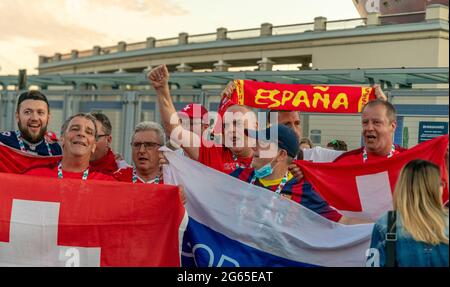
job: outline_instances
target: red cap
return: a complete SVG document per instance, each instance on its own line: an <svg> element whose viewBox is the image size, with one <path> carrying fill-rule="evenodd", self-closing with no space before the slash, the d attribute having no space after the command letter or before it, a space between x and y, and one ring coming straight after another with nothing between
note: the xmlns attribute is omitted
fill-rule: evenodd
<svg viewBox="0 0 450 287"><path fill-rule="evenodd" d="M47 141L51 142L49 143L54 143L58 142L58 138L56 134L55 133L51 131L47 131L44 136L46 137Z"/></svg>
<svg viewBox="0 0 450 287"><path fill-rule="evenodd" d="M199 104L191 103L187 105L184 108L178 112L179 116L181 113L183 116L187 116L186 115L191 119L198 118L203 119L203 116L208 113L208 110L201 105Z"/></svg>

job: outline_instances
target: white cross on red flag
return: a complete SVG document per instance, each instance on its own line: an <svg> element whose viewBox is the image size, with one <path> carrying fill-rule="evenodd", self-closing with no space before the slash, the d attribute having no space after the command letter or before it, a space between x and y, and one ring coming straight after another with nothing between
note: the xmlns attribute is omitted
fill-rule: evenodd
<svg viewBox="0 0 450 287"><path fill-rule="evenodd" d="M395 185L400 172L404 165L410 161L416 159L421 159L431 161L440 167L442 180L445 184L443 196L443 203L448 202L448 172L445 163L445 157L449 142L448 135L444 135L420 144L406 151L389 158L367 163L315 163L304 161L295 162L300 166L305 177L313 186L328 202L332 206L341 211L350 213L354 216L376 220L385 212L392 209L392 193L395 189Z"/></svg>
<svg viewBox="0 0 450 287"><path fill-rule="evenodd" d="M176 186L162 185L145 185L107 181L64 179L48 178L0 173L0 262L0 266L155 266L180 266L180 241L187 221L187 217Z"/></svg>

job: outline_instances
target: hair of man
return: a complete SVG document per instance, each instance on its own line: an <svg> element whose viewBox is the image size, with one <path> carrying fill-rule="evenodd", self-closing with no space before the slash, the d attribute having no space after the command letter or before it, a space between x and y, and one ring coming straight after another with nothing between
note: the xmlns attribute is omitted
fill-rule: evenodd
<svg viewBox="0 0 450 287"><path fill-rule="evenodd" d="M46 103L48 111L50 114L50 110L48 100L46 96L41 92L36 90L32 90L30 91L29 91L21 93L18 99L17 103L16 112L19 112L21 103L26 100L38 100L43 101Z"/></svg>
<svg viewBox="0 0 450 287"><path fill-rule="evenodd" d="M370 107L372 107L380 105L386 108L386 115L389 120L389 123L396 121L396 116L397 114L396 109L390 102L378 99L376 99L371 101L370 101L363 107L362 112L364 112L364 110Z"/></svg>
<svg viewBox="0 0 450 287"><path fill-rule="evenodd" d="M164 145L166 142L166 138L165 133L163 127L159 124L155 122L149 121L144 121L137 124L134 130L133 138L136 133L144 131L155 131L158 137L159 143L159 144Z"/></svg>
<svg viewBox="0 0 450 287"><path fill-rule="evenodd" d="M88 113L80 113L73 115L66 120L63 124L61 128L61 136L64 136L64 134L69 126L71 120L77 117L82 117L92 121L92 122L94 126L94 131L95 139L98 140L98 133L95 122L96 122L96 118L90 114Z"/></svg>
<svg viewBox="0 0 450 287"><path fill-rule="evenodd" d="M91 112L90 114L98 121L102 124L103 128L103 132L107 135L111 135L112 131L112 127L111 123L109 119L104 113L98 112Z"/></svg>

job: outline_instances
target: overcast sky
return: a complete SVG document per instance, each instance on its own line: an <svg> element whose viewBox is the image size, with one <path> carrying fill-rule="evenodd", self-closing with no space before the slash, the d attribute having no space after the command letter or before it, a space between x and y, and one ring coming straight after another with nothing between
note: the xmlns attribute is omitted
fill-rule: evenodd
<svg viewBox="0 0 450 287"><path fill-rule="evenodd" d="M179 0L10 0L0 0L0 75L17 74L18 69L26 68L29 74L37 74L38 55L52 55L56 52L67 53L74 49L82 50L90 49L95 45L106 46L115 45L118 41L135 42L143 41L148 37L164 38L175 37L181 32L194 34L215 32L216 28L223 27L232 30L259 27L261 23L267 22L277 25L312 22L315 16L323 16L331 20L358 18L359 15L351 0Z"/></svg>

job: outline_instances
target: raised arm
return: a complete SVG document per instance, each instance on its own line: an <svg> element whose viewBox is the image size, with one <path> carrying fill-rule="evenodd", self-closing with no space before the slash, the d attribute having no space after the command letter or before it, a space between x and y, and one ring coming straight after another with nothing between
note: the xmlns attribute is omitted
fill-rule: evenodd
<svg viewBox="0 0 450 287"><path fill-rule="evenodd" d="M228 96L226 97L231 98L232 93L233 93L236 88L236 86L234 82L235 81L229 81L226 86L222 92L222 97L224 96Z"/></svg>
<svg viewBox="0 0 450 287"><path fill-rule="evenodd" d="M387 96L386 96L381 88L382 87L378 84L376 84L372 86L375 90L375 94L376 98L384 101L388 101L388 100Z"/></svg>
<svg viewBox="0 0 450 287"><path fill-rule="evenodd" d="M187 154L194 160L198 160L199 156L200 137L182 127L170 94L169 83L169 74L166 65L161 65L148 72L148 78L157 94L160 112L162 126L163 126L168 137L182 147Z"/></svg>

